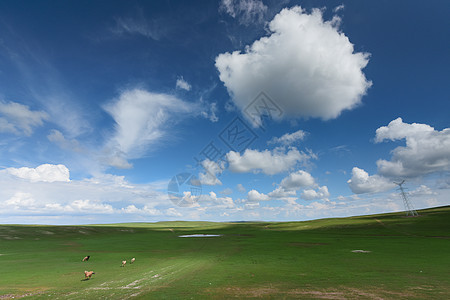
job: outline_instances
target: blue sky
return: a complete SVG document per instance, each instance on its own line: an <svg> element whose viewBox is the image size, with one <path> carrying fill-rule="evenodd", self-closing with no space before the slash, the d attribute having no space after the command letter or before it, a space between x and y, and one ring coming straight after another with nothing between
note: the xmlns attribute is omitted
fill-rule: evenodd
<svg viewBox="0 0 450 300"><path fill-rule="evenodd" d="M397 211L403 210L403 204L393 181L405 179L411 201L416 208L449 205L450 186L449 68L450 62L450 4L438 1L424 3L419 1L291 1L223 0L219 1L101 1L2 1L0 5L0 223L74 224L170 220L302 220ZM171 182L186 182L175 191Z"/></svg>

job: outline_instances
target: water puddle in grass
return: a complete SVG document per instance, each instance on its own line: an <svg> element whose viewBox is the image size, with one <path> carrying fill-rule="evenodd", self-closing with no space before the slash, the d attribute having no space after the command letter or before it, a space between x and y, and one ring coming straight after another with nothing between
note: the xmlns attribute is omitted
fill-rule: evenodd
<svg viewBox="0 0 450 300"><path fill-rule="evenodd" d="M372 251L362 250L353 250L350 252L357 253L369 253Z"/></svg>
<svg viewBox="0 0 450 300"><path fill-rule="evenodd" d="M219 237L223 235L211 234L192 234L190 235L181 235L177 237L181 237L184 238L195 237Z"/></svg>

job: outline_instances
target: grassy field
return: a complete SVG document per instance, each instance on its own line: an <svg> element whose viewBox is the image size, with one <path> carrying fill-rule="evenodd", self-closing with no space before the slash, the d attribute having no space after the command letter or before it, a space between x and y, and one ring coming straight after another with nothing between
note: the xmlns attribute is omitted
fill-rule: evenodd
<svg viewBox="0 0 450 300"><path fill-rule="evenodd" d="M221 223L197 222L171 222L76 226L38 226L0 225L0 299L23 297L38 299L221 299L240 298L289 299L350 299L354 298L377 299L450 299L450 206L420 211L420 217L408 218L399 213L301 222ZM221 237L199 238L178 238L183 234L221 234ZM84 280L84 270L92 270L96 273L91 280ZM92 256L88 262L81 261L86 254ZM136 257L135 264L128 264L131 257ZM129 261L125 267L121 267L121 260ZM354 250L363 250L368 252L351 252Z"/></svg>

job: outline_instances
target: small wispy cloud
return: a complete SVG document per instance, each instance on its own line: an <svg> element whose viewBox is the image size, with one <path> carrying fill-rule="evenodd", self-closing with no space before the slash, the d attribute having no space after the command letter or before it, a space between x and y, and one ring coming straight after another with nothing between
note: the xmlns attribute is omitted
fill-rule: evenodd
<svg viewBox="0 0 450 300"><path fill-rule="evenodd" d="M57 125L61 128L68 134L73 137L77 136L89 131L93 128L86 119L88 113L79 104L73 92L65 83L63 74L55 67L53 62L48 56L48 51L40 47L41 43L31 40L25 40L21 35L13 26L7 26L6 34L2 35L4 45L0 45L8 57L13 69L17 71L19 75L18 80L23 86L23 93L27 98L35 100L43 111L34 111L22 104L11 102L10 103L4 102L0 104L7 113L9 112L9 118L15 119L16 121L3 117L0 121L0 126L9 131L17 131L17 129L26 135L30 135L33 127L41 126L43 121L47 121Z"/></svg>
<svg viewBox="0 0 450 300"><path fill-rule="evenodd" d="M123 17L119 17L115 18L115 26L109 29L115 34L120 36L127 35L138 35L155 40L159 40L165 33L166 27L164 27L164 20L158 19L149 19L144 16L144 12L140 9L136 9L131 15Z"/></svg>
<svg viewBox="0 0 450 300"><path fill-rule="evenodd" d="M50 134L47 135L48 140L51 142L55 143L60 147L63 149L77 152L81 152L83 151L82 147L79 142L75 139L66 139L64 135L58 130L54 129L52 129L50 133Z"/></svg>
<svg viewBox="0 0 450 300"><path fill-rule="evenodd" d="M267 13L268 7L260 0L222 0L220 4L219 11L224 12L233 18L237 19L240 24L244 25L248 25L254 23L259 23L263 22L265 14Z"/></svg>
<svg viewBox="0 0 450 300"><path fill-rule="evenodd" d="M268 144L274 144L291 145L298 141L302 141L305 137L307 134L306 132L302 130L298 130L298 131L291 133L287 133L280 137L279 138L275 137L268 141Z"/></svg>
<svg viewBox="0 0 450 300"><path fill-rule="evenodd" d="M247 192L246 191L245 187L241 184L237 184L237 188L239 192L243 193Z"/></svg>
<svg viewBox="0 0 450 300"><path fill-rule="evenodd" d="M342 4L337 6L333 9L334 14L335 13L338 12L342 10L344 10L345 7L344 4Z"/></svg>
<svg viewBox="0 0 450 300"><path fill-rule="evenodd" d="M194 107L172 95L152 93L142 89L125 90L118 98L103 108L111 115L115 122L115 128L112 136L106 145L104 150L107 158L107 164L121 168L131 168L128 159L138 158L145 154L148 150L150 145L154 146L156 144L166 137L170 125L174 123L184 114L191 113Z"/></svg>
<svg viewBox="0 0 450 300"><path fill-rule="evenodd" d="M0 132L7 132L15 134L23 134L29 136L32 134L35 127L38 127L43 125L45 121L49 119L49 115L43 111L36 111L32 110L27 106L19 103L13 102L8 102L0 100Z"/></svg>
<svg viewBox="0 0 450 300"><path fill-rule="evenodd" d="M208 119L212 122L214 123L219 121L219 117L218 119L217 114L218 108L217 110L217 105L215 102L210 104L201 112L201 116Z"/></svg>
<svg viewBox="0 0 450 300"><path fill-rule="evenodd" d="M177 79L176 84L176 88L182 89L188 91L190 91L192 87L191 86L186 80L184 80L183 76L181 76Z"/></svg>

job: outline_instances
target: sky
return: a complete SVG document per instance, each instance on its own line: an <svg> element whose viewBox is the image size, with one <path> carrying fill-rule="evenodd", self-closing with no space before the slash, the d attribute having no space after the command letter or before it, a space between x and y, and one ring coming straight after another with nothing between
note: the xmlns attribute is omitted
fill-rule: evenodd
<svg viewBox="0 0 450 300"><path fill-rule="evenodd" d="M24 1L0 1L0 224L81 224L175 220L236 221L290 221L404 211L403 201L395 183L404 180L408 198L416 209L449 205L450 187L450 2L442 1L300 1L244 0L190 1Z"/></svg>

